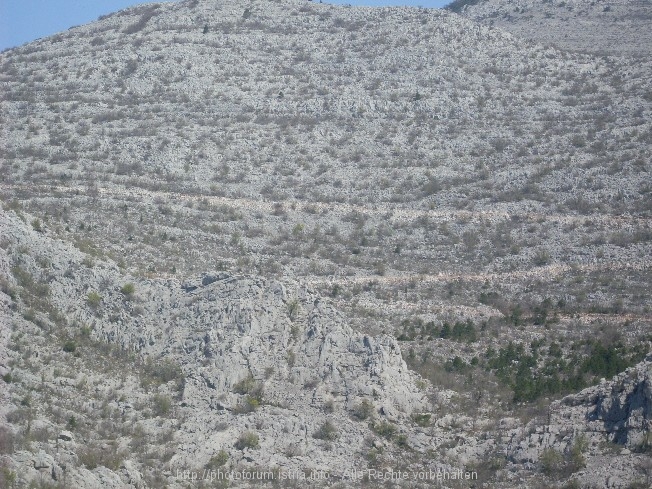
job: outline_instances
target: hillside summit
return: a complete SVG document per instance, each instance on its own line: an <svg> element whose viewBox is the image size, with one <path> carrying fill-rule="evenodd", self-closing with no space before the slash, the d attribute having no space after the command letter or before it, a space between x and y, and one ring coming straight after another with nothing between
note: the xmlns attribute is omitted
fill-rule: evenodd
<svg viewBox="0 0 652 489"><path fill-rule="evenodd" d="M591 53L597 55L609 55L639 57L649 57L652 52L652 35L649 28L652 17L652 3L648 0L550 0L546 1L526 0L457 0L446 6L449 10L459 13L477 22L503 29L523 38L531 39L566 50Z"/></svg>

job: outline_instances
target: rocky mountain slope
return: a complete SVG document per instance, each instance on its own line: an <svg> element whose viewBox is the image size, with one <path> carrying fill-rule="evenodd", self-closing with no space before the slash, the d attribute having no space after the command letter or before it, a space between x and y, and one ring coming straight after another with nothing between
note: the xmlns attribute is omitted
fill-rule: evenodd
<svg viewBox="0 0 652 489"><path fill-rule="evenodd" d="M506 30L520 37L532 39L542 43L568 50L593 53L597 55L623 55L637 57L649 57L652 52L652 35L649 28L652 17L652 3L648 0L552 0L548 1L524 0L458 0L449 4L448 8L478 22Z"/></svg>
<svg viewBox="0 0 652 489"><path fill-rule="evenodd" d="M193 472L273 470L287 475L322 470L333 476L320 485L351 485L345 470L476 471L475 487L531 487L591 483L598 486L646 484L649 449L649 358L652 336L650 316L650 163L652 91L649 59L556 49L447 11L405 8L353 8L291 0L248 2L198 0L136 7L0 54L2 136L0 245L3 303L0 356L3 424L0 440L4 482L71 487L221 487L225 481L187 481ZM589 398L621 410L604 427L593 421ZM416 479L396 484L418 488L430 482ZM622 426L633 426L632 436L622 436Z"/></svg>
<svg viewBox="0 0 652 489"><path fill-rule="evenodd" d="M113 264L100 262L88 267L83 254L69 244L53 241L28 228L16 217L3 215L0 224L3 238L2 275L16 278L5 283L4 329L12 335L4 338L3 369L22 398L16 409L4 412L12 422L27 422L24 437L36 436L31 450L45 455L17 453L18 473L36 478L45 468L59 482L67 464L88 464L89 450L105 451L107 444L116 456L135 449L136 442L148 446L148 438L162 439L157 461L194 469L205 467L216 453L226 453L234 464L244 459L259 466L303 470L307 459L315 470L346 465L363 446L370 429L344 415L362 405L394 422L426 408L425 397L415 385L415 375L407 369L395 340L386 336L373 338L354 333L331 307L300 284L290 290L281 283L220 273L204 275L199 281L180 283L174 280L138 281L130 290ZM75 470L65 475L68 484L77 487L104 485L100 475ZM238 436L255 430L260 450L237 450ZM38 303L22 316L12 311L14 294ZM316 434L326 421L333 423L327 451ZM102 365L118 352L118 365ZM95 356L99 344L114 348ZM110 487L120 487L120 479L113 474ZM94 418L100 411L101 429ZM39 283L41 290L36 293L33 283Z"/></svg>

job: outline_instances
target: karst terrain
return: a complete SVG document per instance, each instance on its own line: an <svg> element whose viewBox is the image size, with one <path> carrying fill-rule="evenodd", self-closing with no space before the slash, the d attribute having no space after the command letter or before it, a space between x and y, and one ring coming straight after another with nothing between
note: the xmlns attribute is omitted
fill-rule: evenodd
<svg viewBox="0 0 652 489"><path fill-rule="evenodd" d="M137 6L0 53L0 487L101 489L249 487L647 488L652 484L652 119L651 2L615 0L457 0L445 9L340 6L301 0L190 0Z"/></svg>

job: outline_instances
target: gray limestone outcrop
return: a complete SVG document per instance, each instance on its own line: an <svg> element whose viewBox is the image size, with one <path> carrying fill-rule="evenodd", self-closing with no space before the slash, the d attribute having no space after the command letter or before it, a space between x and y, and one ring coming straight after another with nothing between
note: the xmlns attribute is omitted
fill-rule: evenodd
<svg viewBox="0 0 652 489"><path fill-rule="evenodd" d="M283 453L310 453L311 466L334 471L351 463L353 454L363 446L368 428L351 420L349 412L366 400L376 415L394 423L406 423L412 413L427 410L425 394L415 385L416 376L406 366L395 338L388 336L372 337L354 332L332 305L305 286L215 272L181 283L175 280L136 280L122 276L115 265L98 261L91 267L83 265L83 255L69 244L53 240L27 227L18 216L3 212L0 216L0 234L5 239L0 268L10 285L17 285L12 275L19 266L22 276L46 276L51 307L63 311L78 324L90 324L94 340L112 345L155 364L163 361L180 365L183 384L179 398L174 402L185 415L175 435L180 448L171 461L179 466L195 468L207 463L218 450L227 450L235 460L242 456L234 446L243 432L257 430L262 450L247 450L246 461L263 466L303 467L305 459L290 459ZM54 481L60 476L62 462L41 451L29 459L16 458L17 466L30 466L40 474L50 470ZM337 436L330 441L336 447L324 452L315 434L327 418L337 427ZM118 487L115 473L94 473L84 487ZM58 445L84 443L65 429L56 436ZM102 292L101 304L93 304L88 296L97 290ZM87 476L74 471L66 476L76 481ZM122 397L131 397L126 386L120 393ZM48 261L46 272L36 262ZM133 293L124 287L125 283L133 284ZM6 252L21 249L20 256ZM216 434L216 422L224 427ZM3 325L3 335L9 331L8 325ZM34 345L35 354L40 355L38 346Z"/></svg>
<svg viewBox="0 0 652 489"><path fill-rule="evenodd" d="M613 378L552 403L549 409L548 421L543 428L537 427L527 440L514 445L512 453L515 458L523 460L536 460L535 452L551 447L566 450L576 436L585 435L592 444L609 443L634 451L647 450L651 442L650 433L652 426L652 358L648 357L645 361L627 370Z"/></svg>
<svg viewBox="0 0 652 489"><path fill-rule="evenodd" d="M549 407L547 421L536 420L523 427L510 430L506 450L509 457L516 462L527 465L551 464L550 471L563 472L565 467L574 466L564 477L575 471L574 478L582 483L599 487L628 487L641 481L640 470L644 472L647 483L652 482L652 466L649 462L649 453L652 448L652 355L646 360L610 379L554 402ZM610 447L611 452L620 455L608 457L601 453L605 447ZM557 460L555 454L560 454Z"/></svg>
<svg viewBox="0 0 652 489"><path fill-rule="evenodd" d="M606 438L609 442L626 447L632 450L640 450L651 443L650 432L652 428L652 357L648 357L646 361L626 370L609 381L604 381L600 385L586 389L577 394L568 396L554 403L551 407L551 424L559 425L573 423L588 434L594 434Z"/></svg>

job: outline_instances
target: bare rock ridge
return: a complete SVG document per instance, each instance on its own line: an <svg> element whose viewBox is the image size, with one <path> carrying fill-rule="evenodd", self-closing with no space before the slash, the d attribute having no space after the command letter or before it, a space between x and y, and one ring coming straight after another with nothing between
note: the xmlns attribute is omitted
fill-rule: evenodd
<svg viewBox="0 0 652 489"><path fill-rule="evenodd" d="M222 471L239 474L274 473L275 486L304 488L308 474L327 474L310 487L433 487L432 474L449 474L441 487L512 488L649 487L652 481L650 426L650 354L652 347L652 61L649 56L649 2L456 1L450 9L348 7L297 0L190 0L133 7L0 54L0 487L117 488L259 487L258 481L190 480ZM377 474L407 474L407 480L381 480ZM459 474L474 473L477 480L449 480Z"/></svg>

